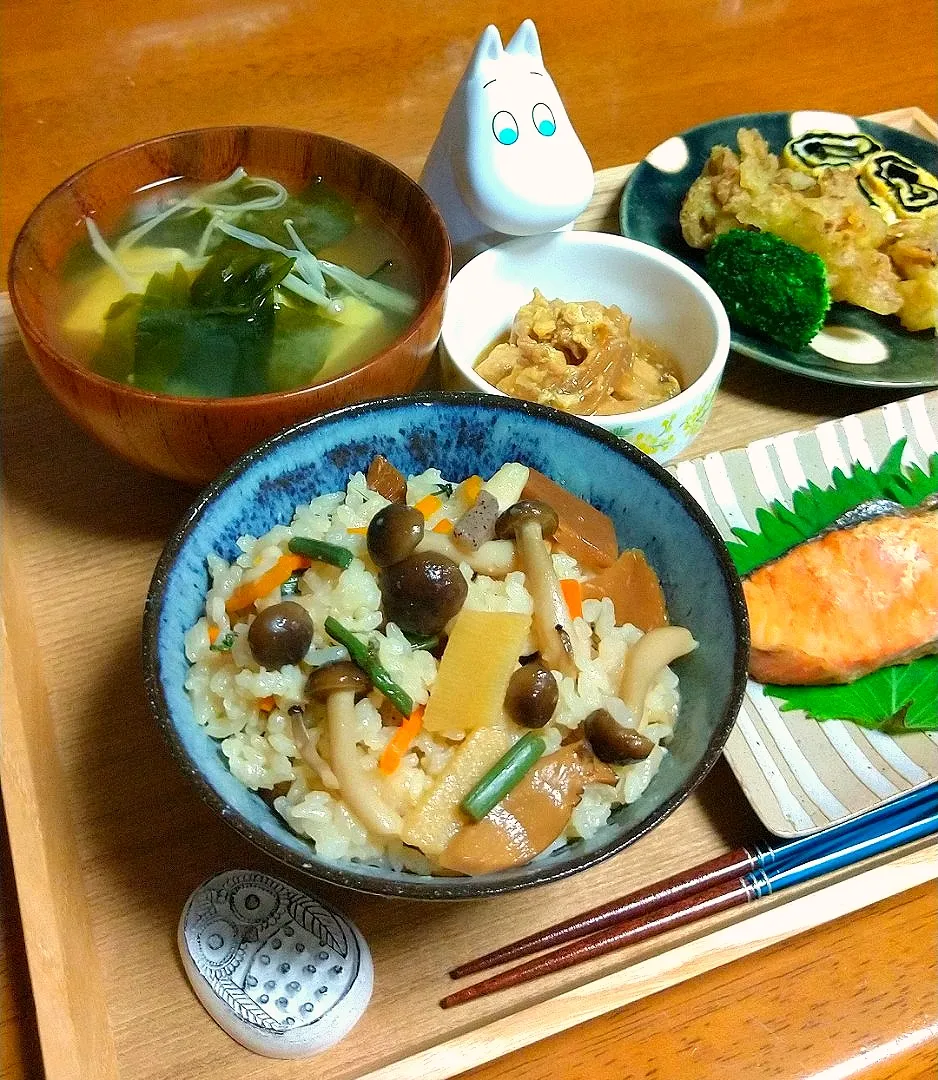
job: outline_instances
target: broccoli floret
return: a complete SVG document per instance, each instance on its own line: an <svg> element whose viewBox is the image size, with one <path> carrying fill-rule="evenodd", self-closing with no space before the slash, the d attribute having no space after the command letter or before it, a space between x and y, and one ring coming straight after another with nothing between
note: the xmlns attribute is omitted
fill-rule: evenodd
<svg viewBox="0 0 938 1080"><path fill-rule="evenodd" d="M723 303L732 323L746 327L795 351L807 344L822 327L831 302L825 267L820 257L791 244L771 233L734 229L716 238L706 260L708 279Z"/></svg>

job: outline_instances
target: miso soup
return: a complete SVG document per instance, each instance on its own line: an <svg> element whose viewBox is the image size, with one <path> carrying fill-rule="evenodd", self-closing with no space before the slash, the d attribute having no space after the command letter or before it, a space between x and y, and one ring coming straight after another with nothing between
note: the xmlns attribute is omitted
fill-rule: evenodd
<svg viewBox="0 0 938 1080"><path fill-rule="evenodd" d="M103 238L92 219L86 219L88 242L78 245L63 266L66 299L61 327L64 346L99 374L141 389L175 396L228 397L292 390L328 379L358 365L394 341L415 317L420 302L415 270L401 241L381 222L374 207L352 203L321 181L293 194L275 180L247 176L241 168L225 180L207 185L176 179L137 193L114 234Z"/></svg>

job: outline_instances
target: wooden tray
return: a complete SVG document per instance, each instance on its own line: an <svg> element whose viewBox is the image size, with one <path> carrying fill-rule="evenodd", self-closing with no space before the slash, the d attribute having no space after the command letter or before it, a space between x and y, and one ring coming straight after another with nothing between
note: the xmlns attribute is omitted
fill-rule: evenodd
<svg viewBox="0 0 938 1080"><path fill-rule="evenodd" d="M224 1036L191 994L176 953L174 927L191 888L218 870L240 866L280 870L229 830L198 799L173 762L147 712L141 684L139 641L143 599L163 540L186 508L192 493L119 463L72 425L40 385L18 344L8 304L0 306L5 472L3 527L3 737L0 773L47 1078L54 1080L298 1078L316 1074L337 1080L446 1077L938 876L938 847L924 844L841 875L553 977L446 1013L436 1003L451 985L444 973L451 964L760 835L757 821L723 762L675 814L625 853L568 881L487 902L441 905L393 902L324 889L326 896L356 918L375 954L376 987L370 1008L353 1035L314 1062L274 1062L254 1056ZM807 396L799 381L734 357L709 424L693 448L694 456L880 405L883 395L812 385ZM580 225L614 230L619 197L629 166L598 173L596 195ZM928 137L937 133L929 118L914 108L876 117Z"/></svg>

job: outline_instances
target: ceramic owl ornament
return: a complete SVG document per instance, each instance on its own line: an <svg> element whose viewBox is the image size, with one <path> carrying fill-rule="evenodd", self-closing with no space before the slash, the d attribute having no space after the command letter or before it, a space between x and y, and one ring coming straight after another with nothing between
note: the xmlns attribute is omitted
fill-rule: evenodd
<svg viewBox="0 0 938 1080"><path fill-rule="evenodd" d="M569 226L590 202L594 185L592 165L576 134L551 77L545 69L535 24L526 19L504 48L498 30L490 24L483 32L444 118L442 127L429 155L419 183L440 208L453 242L454 270L485 249L511 236L547 233Z"/></svg>
<svg viewBox="0 0 938 1080"><path fill-rule="evenodd" d="M257 871L237 870L215 875L192 893L181 915L177 938L183 966L197 996L222 1029L249 1049L268 1057L293 1058L315 1054L335 1044L353 1028L367 1007L373 987L373 968L369 948L355 925L339 912L274 877Z"/></svg>

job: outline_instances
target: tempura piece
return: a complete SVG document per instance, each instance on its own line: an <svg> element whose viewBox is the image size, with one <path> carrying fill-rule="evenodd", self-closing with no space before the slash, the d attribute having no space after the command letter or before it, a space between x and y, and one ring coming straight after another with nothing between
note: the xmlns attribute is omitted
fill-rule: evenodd
<svg viewBox="0 0 938 1080"><path fill-rule="evenodd" d="M890 227L884 248L902 279L898 287L903 299L899 315L905 329L919 331L935 327L938 323L938 213L926 216L903 219Z"/></svg>
<svg viewBox="0 0 938 1080"><path fill-rule="evenodd" d="M879 213L866 202L856 183L856 170L847 168L825 170L817 177L781 167L758 130L741 128L738 134L739 156L727 147L715 147L702 174L691 187L681 209L680 221L685 240L693 247L708 248L716 235L741 226L770 232L823 258L833 299L853 303L884 315L896 313L903 303L898 276L888 256L879 250L886 238L887 225Z"/></svg>

